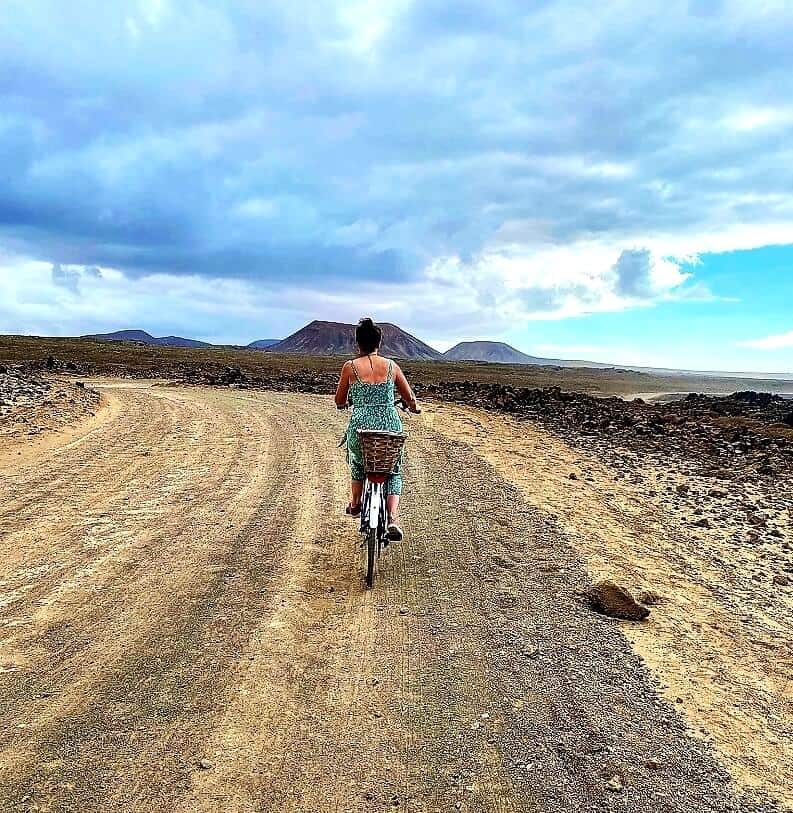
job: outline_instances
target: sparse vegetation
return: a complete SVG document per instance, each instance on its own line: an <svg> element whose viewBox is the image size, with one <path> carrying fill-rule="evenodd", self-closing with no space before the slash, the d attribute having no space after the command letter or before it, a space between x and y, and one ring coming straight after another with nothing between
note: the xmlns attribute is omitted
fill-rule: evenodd
<svg viewBox="0 0 793 813"><path fill-rule="evenodd" d="M165 347L126 342L100 342L83 339L22 336L0 336L0 362L44 361L50 355L60 361L89 365L93 374L147 377L180 377L184 372L201 368L217 372L227 367L238 368L249 377L271 377L299 372L321 376L330 380L337 374L342 356L282 354L236 348L197 348ZM687 392L720 393L749 389L773 392L793 392L793 382L688 375L666 376L614 369L565 368L472 362L445 362L406 360L402 365L413 382L428 384L444 381L455 382L468 380L483 383L499 383L516 387L537 387L558 386L565 390L601 395L631 395L637 393Z"/></svg>

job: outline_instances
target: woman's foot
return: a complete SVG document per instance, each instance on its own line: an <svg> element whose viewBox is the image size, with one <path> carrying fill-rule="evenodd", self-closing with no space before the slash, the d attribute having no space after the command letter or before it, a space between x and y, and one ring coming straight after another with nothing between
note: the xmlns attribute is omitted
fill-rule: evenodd
<svg viewBox="0 0 793 813"><path fill-rule="evenodd" d="M403 541L403 533L397 522L393 520L389 520L387 527L387 536L390 541L395 542Z"/></svg>
<svg viewBox="0 0 793 813"><path fill-rule="evenodd" d="M346 507L345 512L346 514L353 517L357 517L360 516L361 510L361 504L355 505L355 506L351 503Z"/></svg>

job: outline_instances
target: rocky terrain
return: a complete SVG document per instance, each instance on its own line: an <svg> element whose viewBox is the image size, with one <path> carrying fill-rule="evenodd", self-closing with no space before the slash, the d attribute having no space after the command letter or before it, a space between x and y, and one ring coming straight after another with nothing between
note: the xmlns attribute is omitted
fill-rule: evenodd
<svg viewBox="0 0 793 813"><path fill-rule="evenodd" d="M617 397L598 397L555 387L531 388L467 380L430 383L423 376L414 384L418 396L503 412L521 419L535 420L569 440L602 450L610 460L628 459L637 454L663 462L685 461L701 474L723 479L754 478L758 480L788 476L793 468L793 400L772 394L746 391L724 396L691 394L674 401L647 402L639 398L627 401ZM251 374L239 367L219 364L187 364L177 361L132 370L126 363L94 365L83 362L62 361L51 356L44 360L6 367L19 383L24 370L28 375L29 396L47 386L47 375L62 373L72 376L109 375L121 378L157 378L181 386L204 385L249 389L329 394L335 390L337 373L305 369L274 370L266 375Z"/></svg>
<svg viewBox="0 0 793 813"><path fill-rule="evenodd" d="M692 394L676 402L647 403L640 399L599 398L553 389L519 389L465 382L422 387L425 396L509 414L519 419L536 421L575 447L592 454L615 470L620 478L644 485L645 493L701 533L716 560L732 551L743 561L741 577L745 589L755 593L755 582L785 590L793 581L793 401L769 393L739 392L723 397ZM762 555L745 556L747 546ZM573 481L580 475L570 472Z"/></svg>
<svg viewBox="0 0 793 813"><path fill-rule="evenodd" d="M678 401L647 403L641 399L599 398L580 393L565 392L557 387L536 389L467 382L444 382L417 387L421 395L504 412L524 418L536 419L570 437L604 438L616 446L627 444L633 449L643 453L698 460L714 476L732 477L739 473L771 476L788 472L793 464L793 401L770 393L739 392L723 397L691 394Z"/></svg>
<svg viewBox="0 0 793 813"><path fill-rule="evenodd" d="M85 415L92 414L99 407L100 395L96 390L84 386L82 382L60 379L51 374L55 366L53 361L48 372L46 361L44 372L26 365L0 366L0 437L27 435L37 435L47 430L62 427Z"/></svg>
<svg viewBox="0 0 793 813"><path fill-rule="evenodd" d="M200 381L209 376L221 376L229 370L238 370L248 380L274 379L282 381L279 386L289 386L289 378L316 378L330 389L334 386L341 364L340 357L335 355L307 355L231 347L188 348L115 341L27 336L0 336L0 364L35 363L42 366L49 355L57 360L59 369L72 368L81 376L109 376L125 378L162 378ZM722 394L742 389L793 394L793 381L754 379L672 373L662 374L615 369L575 366L495 364L486 362L415 359L401 362L410 382L424 385L468 381L534 389L557 386L565 391L607 396L633 397L642 393L656 397L660 394L694 392Z"/></svg>

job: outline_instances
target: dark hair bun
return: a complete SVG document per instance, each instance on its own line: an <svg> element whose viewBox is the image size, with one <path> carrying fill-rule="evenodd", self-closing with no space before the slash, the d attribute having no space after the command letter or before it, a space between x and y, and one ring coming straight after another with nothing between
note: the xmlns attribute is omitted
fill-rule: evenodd
<svg viewBox="0 0 793 813"><path fill-rule="evenodd" d="M379 347L382 339L382 332L380 327L369 317L365 317L360 319L355 333L356 341L363 353L371 353Z"/></svg>

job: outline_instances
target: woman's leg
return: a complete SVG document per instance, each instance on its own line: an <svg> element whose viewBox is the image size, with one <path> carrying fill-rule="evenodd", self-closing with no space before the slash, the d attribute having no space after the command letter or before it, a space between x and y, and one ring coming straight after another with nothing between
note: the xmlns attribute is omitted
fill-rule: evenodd
<svg viewBox="0 0 793 813"><path fill-rule="evenodd" d="M389 480L386 489L387 498L386 502L389 522L399 523L399 504L402 487L402 478L398 468L396 472Z"/></svg>
<svg viewBox="0 0 793 813"><path fill-rule="evenodd" d="M399 521L399 508L400 494L392 494L387 495L387 509L389 522L398 523Z"/></svg>
<svg viewBox="0 0 793 813"><path fill-rule="evenodd" d="M351 499L350 503L353 510L357 510L361 506L363 487L363 480L359 480L351 479Z"/></svg>
<svg viewBox="0 0 793 813"><path fill-rule="evenodd" d="M360 450L352 444L348 442L348 462L350 467L351 479L351 496L350 505L353 512L357 512L361 505L365 473L360 454Z"/></svg>

